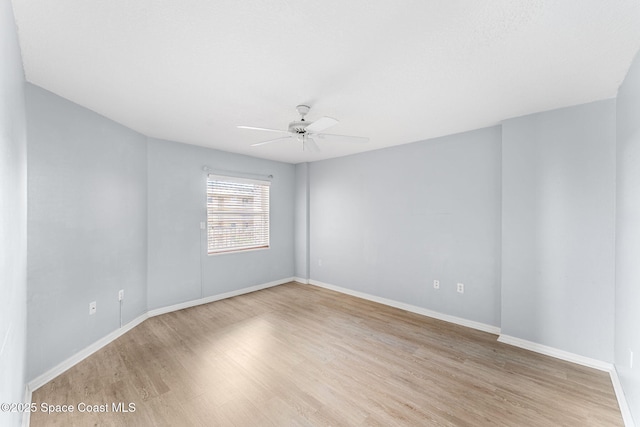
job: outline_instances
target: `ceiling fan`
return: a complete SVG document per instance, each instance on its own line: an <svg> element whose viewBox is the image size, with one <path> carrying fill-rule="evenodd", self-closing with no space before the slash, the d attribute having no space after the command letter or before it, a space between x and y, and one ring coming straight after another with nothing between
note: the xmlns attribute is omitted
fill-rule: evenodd
<svg viewBox="0 0 640 427"><path fill-rule="evenodd" d="M259 146L282 140L294 138L301 143L304 151L320 151L315 139L345 140L352 142L366 142L370 139L365 137L331 134L324 133L323 131L338 123L338 120L328 117L322 117L316 121L310 122L306 121L305 116L309 113L310 107L306 105L299 105L295 108L300 115L300 120L290 122L287 130L282 130L266 128L246 126L236 126L241 129L286 133L287 135L252 144L250 146Z"/></svg>

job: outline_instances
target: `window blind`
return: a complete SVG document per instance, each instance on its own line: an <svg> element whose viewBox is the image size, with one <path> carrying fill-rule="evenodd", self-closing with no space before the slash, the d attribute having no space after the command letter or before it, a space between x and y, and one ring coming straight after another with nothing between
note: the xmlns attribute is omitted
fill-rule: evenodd
<svg viewBox="0 0 640 427"><path fill-rule="evenodd" d="M270 182L216 175L208 175L207 184L207 237L209 254L263 248L269 248L269 196Z"/></svg>

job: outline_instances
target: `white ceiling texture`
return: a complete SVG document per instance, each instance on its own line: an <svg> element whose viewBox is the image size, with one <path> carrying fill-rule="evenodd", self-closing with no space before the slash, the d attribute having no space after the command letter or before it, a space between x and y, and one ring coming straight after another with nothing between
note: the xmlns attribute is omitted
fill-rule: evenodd
<svg viewBox="0 0 640 427"><path fill-rule="evenodd" d="M146 135L291 163L321 160L495 125L506 118L614 97L640 44L640 1L636 0L395 0L13 0L27 80ZM326 132L370 137L368 144L318 139L321 152L306 152L294 138L252 148L250 144L280 136L278 134L237 128L237 124L286 130L288 123L299 118L294 107L299 104L310 105L309 122L326 115L340 121Z"/></svg>

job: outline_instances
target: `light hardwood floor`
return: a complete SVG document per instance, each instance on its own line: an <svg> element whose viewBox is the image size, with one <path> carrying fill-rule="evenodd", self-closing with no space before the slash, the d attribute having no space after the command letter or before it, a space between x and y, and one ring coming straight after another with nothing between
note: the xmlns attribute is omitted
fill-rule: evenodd
<svg viewBox="0 0 640 427"><path fill-rule="evenodd" d="M496 336L312 286L293 283L151 318L34 392L33 403L108 405L109 413L31 414L31 426L346 426L617 426L624 425L608 374L496 342ZM113 403L135 404L135 412L113 412Z"/></svg>

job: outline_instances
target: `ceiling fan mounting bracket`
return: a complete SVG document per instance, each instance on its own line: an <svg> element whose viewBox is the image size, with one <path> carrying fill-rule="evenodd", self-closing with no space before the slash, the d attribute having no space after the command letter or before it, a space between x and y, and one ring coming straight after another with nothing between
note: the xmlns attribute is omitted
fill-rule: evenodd
<svg viewBox="0 0 640 427"><path fill-rule="evenodd" d="M309 106L302 104L301 105L297 105L296 108L297 112L301 115L301 121L304 121L304 118L306 114L310 111L310 106Z"/></svg>

